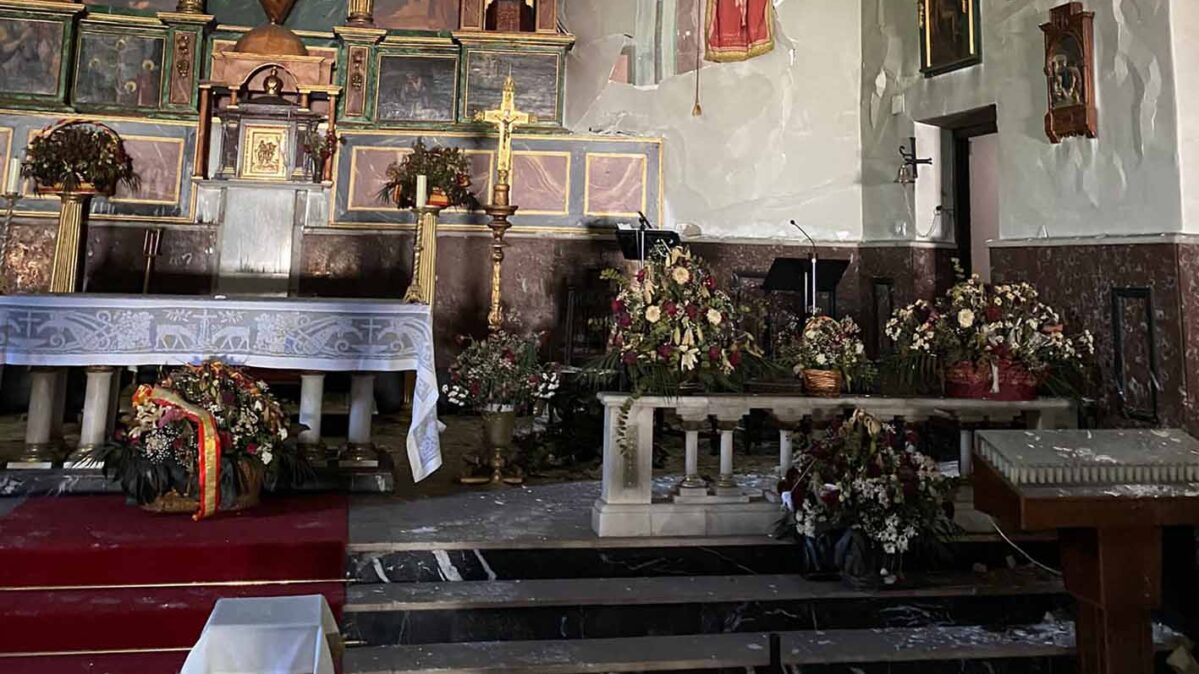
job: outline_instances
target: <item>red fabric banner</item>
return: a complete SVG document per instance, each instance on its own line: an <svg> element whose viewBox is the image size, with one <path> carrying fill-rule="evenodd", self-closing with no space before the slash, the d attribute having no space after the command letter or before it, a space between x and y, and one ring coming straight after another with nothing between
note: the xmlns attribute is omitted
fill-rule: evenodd
<svg viewBox="0 0 1199 674"><path fill-rule="evenodd" d="M774 13L772 0L707 0L706 47L706 60L716 62L743 61L770 52L774 46Z"/></svg>

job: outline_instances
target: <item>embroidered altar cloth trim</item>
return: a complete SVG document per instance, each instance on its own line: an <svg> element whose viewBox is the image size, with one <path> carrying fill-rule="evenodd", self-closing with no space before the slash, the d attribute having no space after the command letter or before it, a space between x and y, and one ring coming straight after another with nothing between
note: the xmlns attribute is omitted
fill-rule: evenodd
<svg viewBox="0 0 1199 674"><path fill-rule="evenodd" d="M416 371L412 420L406 445L415 481L422 480L442 465L436 411L438 397L430 307L374 300L344 300L285 298L214 298L183 296L74 295L17 295L0 297L0 364L36 366L121 366L194 364L215 357L232 364L263 368L339 372Z"/></svg>

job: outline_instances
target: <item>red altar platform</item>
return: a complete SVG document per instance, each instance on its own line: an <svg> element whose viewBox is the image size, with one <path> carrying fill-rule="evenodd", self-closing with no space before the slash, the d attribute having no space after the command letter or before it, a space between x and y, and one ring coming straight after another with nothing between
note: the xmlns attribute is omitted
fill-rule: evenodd
<svg viewBox="0 0 1199 674"><path fill-rule="evenodd" d="M344 569L348 531L346 498L341 495L310 495L264 499L262 506L249 512L224 514L199 524L184 516L154 515L126 505L121 496L72 496L31 498L0 519L0 625L0 670L10 674L131 674L172 672L180 666L218 598L234 597L324 594L338 616L344 603Z"/></svg>

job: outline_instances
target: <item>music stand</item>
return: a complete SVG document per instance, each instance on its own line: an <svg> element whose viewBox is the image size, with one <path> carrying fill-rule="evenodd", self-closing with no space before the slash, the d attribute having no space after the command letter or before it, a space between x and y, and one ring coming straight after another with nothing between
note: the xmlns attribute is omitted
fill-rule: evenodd
<svg viewBox="0 0 1199 674"><path fill-rule="evenodd" d="M660 243L664 244L668 247L675 247L681 245L681 238L677 232L665 230L641 228L642 229L625 229L617 230L616 236L625 260L638 261L643 263L647 255Z"/></svg>
<svg viewBox="0 0 1199 674"><path fill-rule="evenodd" d="M814 288L816 293L831 293L832 314L836 314L836 291L849 265L849 261L821 259L815 262L815 284L811 280L812 264L811 259L793 258L775 258L763 284L763 290L770 292L780 291L789 292L804 292L804 308L811 307L817 299L808 295Z"/></svg>

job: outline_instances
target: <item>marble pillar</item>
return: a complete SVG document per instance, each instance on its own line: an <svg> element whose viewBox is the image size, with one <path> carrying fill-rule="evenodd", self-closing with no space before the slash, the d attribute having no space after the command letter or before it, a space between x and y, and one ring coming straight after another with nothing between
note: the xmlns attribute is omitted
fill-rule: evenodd
<svg viewBox="0 0 1199 674"><path fill-rule="evenodd" d="M347 445L341 461L344 464L365 467L378 465L378 456L371 438L371 427L374 408L374 387L375 375L371 374L357 373L352 376L351 383Z"/></svg>
<svg viewBox="0 0 1199 674"><path fill-rule="evenodd" d="M313 465L323 464L327 458L322 440L322 421L325 373L316 372L306 372L301 375L301 388L299 418L299 423L307 428L299 434L298 443Z"/></svg>
<svg viewBox="0 0 1199 674"><path fill-rule="evenodd" d="M58 385L61 370L57 368L34 368L31 373L30 397L25 438L25 449L18 461L9 464L9 468L28 467L44 468L61 458L61 447L54 439L55 422L54 417L55 411L63 409L57 404L56 395L60 392L65 393L65 387Z"/></svg>
<svg viewBox="0 0 1199 674"><path fill-rule="evenodd" d="M86 369L85 398L78 447L80 454L79 459L86 459L86 455L105 443L111 426L110 414L112 409L112 398L113 382L116 373L112 367L94 366Z"/></svg>
<svg viewBox="0 0 1199 674"><path fill-rule="evenodd" d="M741 494L734 476L733 445L734 439L733 434L739 421L721 419L718 424L720 435L720 473L716 487L716 493L720 496L733 496Z"/></svg>

